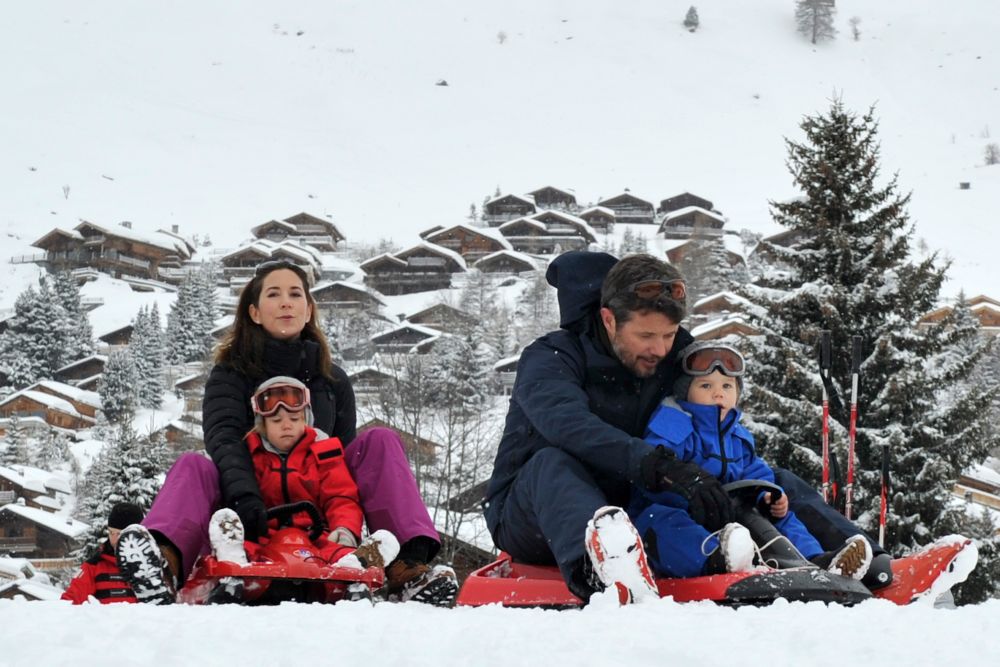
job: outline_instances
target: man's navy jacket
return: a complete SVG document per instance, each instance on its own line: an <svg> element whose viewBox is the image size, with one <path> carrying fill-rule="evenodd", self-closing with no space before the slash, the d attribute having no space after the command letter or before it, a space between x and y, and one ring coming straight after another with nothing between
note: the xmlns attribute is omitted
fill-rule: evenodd
<svg viewBox="0 0 1000 667"><path fill-rule="evenodd" d="M495 529L508 488L525 462L541 449L554 446L572 455L587 467L611 504L627 504L631 484L639 482L641 460L653 447L641 439L648 420L661 399L671 392L676 375L676 354L694 339L681 327L670 352L650 378L640 379L618 361L611 348L599 317L600 291L604 277L617 260L609 254L577 251L561 255L551 262L545 278L558 290L561 329L539 338L522 351L504 430L486 497L486 518L491 530Z"/></svg>

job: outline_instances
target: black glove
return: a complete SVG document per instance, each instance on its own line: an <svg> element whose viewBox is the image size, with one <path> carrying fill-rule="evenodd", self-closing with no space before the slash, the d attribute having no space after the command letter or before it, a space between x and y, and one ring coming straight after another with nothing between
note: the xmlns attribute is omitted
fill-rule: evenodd
<svg viewBox="0 0 1000 667"><path fill-rule="evenodd" d="M757 502L757 509L762 515L775 521L779 520L771 517L770 510L771 504L777 501L782 497L783 493L780 489L767 489L767 491L760 494L760 498ZM770 499L766 498L768 494L770 494Z"/></svg>
<svg viewBox="0 0 1000 667"><path fill-rule="evenodd" d="M233 508L239 516L244 528L245 539L257 543L260 538L268 535L267 510L262 498L254 495L246 495L236 499L232 503Z"/></svg>
<svg viewBox="0 0 1000 667"><path fill-rule="evenodd" d="M679 460L673 452L661 446L657 446L654 450L645 456L640 465L642 480L648 490L655 492L671 492L681 496L689 503L688 512L694 521L711 531L719 530L724 525L733 521L734 517L732 502L718 480L696 464Z"/></svg>

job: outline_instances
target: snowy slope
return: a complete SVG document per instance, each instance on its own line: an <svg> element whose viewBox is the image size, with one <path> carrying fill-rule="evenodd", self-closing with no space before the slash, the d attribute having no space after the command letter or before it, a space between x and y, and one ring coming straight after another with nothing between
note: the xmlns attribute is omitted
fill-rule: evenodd
<svg viewBox="0 0 1000 667"><path fill-rule="evenodd" d="M593 202L626 188L655 201L688 189L708 197L730 218L729 228L773 232L766 201L796 195L785 168L782 136L797 137L800 116L825 109L834 94L858 111L878 103L885 174L899 172L901 188L912 191L917 236L955 259L948 293L995 291L1000 271L990 260L987 224L1000 215L1000 167L983 167L983 149L1000 134L1000 10L992 0L955 0L945 11L933 0L838 1L839 39L814 47L794 32L791 0L715 0L698 5L702 28L693 35L679 25L691 0L635 0L626 7L610 0L484 2L461 0L272 3L261 0L129 4L51 0L11 6L0 42L0 76L9 102L0 111L0 178L7 194L0 203L0 232L13 232L30 242L57 224L71 228L80 217L111 225L129 219L142 231L178 224L183 233L210 233L215 243L236 244L255 223L304 210L333 217L352 241L391 237L406 246L426 227L464 221L470 202L478 205L497 188L522 193L547 184L575 188L579 201ZM861 17L861 41L851 40L847 18Z"/></svg>
<svg viewBox="0 0 1000 667"><path fill-rule="evenodd" d="M366 603L346 603L330 606L287 604L276 608L105 606L72 607L68 603L0 601L0 630L4 639L0 666L21 667L76 665L96 661L113 665L331 665L511 666L518 665L728 667L752 664L821 667L852 665L918 666L995 664L1000 655L994 632L1000 616L1000 600L955 610L934 609L922 605L901 608L886 602L870 601L851 609L812 603L778 603L767 608L722 609L708 603L680 605L666 599L625 609L599 605L580 611L505 610L497 607L444 610L413 604L371 606Z"/></svg>

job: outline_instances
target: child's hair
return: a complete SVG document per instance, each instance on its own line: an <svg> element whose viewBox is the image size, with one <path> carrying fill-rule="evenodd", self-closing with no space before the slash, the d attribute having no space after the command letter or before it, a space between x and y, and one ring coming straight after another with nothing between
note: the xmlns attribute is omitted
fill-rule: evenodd
<svg viewBox="0 0 1000 667"><path fill-rule="evenodd" d="M674 383L673 390L673 396L675 400L687 400L689 391L694 378L705 376L716 370L736 380L739 393L737 399L743 394L743 375L745 371L745 361L742 355L736 348L730 345L716 341L695 341L677 353L681 371ZM707 364L702 371L696 372L691 369L689 362L695 354L700 352L717 352L716 356L709 354Z"/></svg>

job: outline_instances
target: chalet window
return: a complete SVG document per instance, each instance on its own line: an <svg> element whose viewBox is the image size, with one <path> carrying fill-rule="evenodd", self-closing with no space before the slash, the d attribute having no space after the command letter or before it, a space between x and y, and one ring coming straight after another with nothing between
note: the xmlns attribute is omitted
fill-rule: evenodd
<svg viewBox="0 0 1000 667"><path fill-rule="evenodd" d="M445 261L443 258L435 257L412 257L407 259L408 266L414 268L443 268L445 265Z"/></svg>

